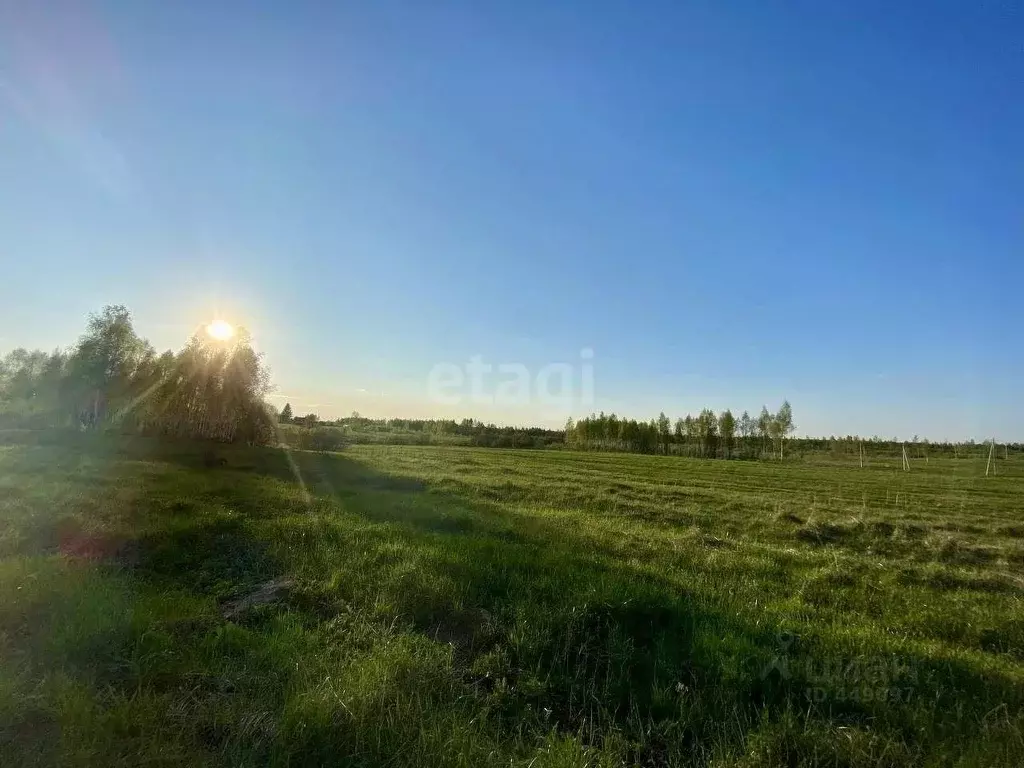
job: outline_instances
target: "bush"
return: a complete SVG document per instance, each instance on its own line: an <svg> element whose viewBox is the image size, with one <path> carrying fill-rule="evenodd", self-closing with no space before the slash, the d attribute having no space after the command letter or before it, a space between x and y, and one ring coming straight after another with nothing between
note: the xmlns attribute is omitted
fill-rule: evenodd
<svg viewBox="0 0 1024 768"><path fill-rule="evenodd" d="M309 449L320 451L337 451L343 449L346 443L345 439L341 431L335 428L324 427L309 430Z"/></svg>
<svg viewBox="0 0 1024 768"><path fill-rule="evenodd" d="M343 432L339 428L323 426L314 428L294 427L289 425L280 427L280 439L282 444L288 447L300 450L325 451L341 451L348 443Z"/></svg>

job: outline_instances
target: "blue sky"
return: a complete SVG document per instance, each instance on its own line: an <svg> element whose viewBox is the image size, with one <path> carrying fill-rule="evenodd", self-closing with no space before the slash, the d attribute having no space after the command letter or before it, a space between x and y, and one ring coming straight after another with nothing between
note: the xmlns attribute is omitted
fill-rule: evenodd
<svg viewBox="0 0 1024 768"><path fill-rule="evenodd" d="M580 349L593 349L595 402L572 410L607 410L639 417L711 408L756 409L791 399L799 433L1024 439L1024 265L1024 52L1022 7L1009 2L908 4L711 2L166 3L126 2L0 3L0 348L68 345L81 330L85 314L107 303L126 303L157 348L177 347L214 313L249 327L272 368L277 398L324 415L476 416L501 422L561 421L541 405L438 404L427 397L428 372L440 362L523 363L532 374L551 362L578 364Z"/></svg>

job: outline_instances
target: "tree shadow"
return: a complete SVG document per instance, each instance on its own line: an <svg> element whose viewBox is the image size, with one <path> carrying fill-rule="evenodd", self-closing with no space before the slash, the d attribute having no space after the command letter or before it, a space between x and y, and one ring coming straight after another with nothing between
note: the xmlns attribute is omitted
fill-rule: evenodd
<svg viewBox="0 0 1024 768"><path fill-rule="evenodd" d="M214 518L188 527L178 527L147 534L138 539L131 567L136 577L160 588L172 588L220 598L259 585L280 575L282 571L280 563L271 555L268 542L254 538L243 521L236 518Z"/></svg>

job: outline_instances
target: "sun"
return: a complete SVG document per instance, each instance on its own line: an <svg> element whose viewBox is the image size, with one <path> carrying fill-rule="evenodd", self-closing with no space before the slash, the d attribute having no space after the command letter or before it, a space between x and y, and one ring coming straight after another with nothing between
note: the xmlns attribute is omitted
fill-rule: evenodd
<svg viewBox="0 0 1024 768"><path fill-rule="evenodd" d="M230 324L222 320L215 320L206 326L206 331L211 338L220 341L226 341L233 337L235 333L234 327Z"/></svg>

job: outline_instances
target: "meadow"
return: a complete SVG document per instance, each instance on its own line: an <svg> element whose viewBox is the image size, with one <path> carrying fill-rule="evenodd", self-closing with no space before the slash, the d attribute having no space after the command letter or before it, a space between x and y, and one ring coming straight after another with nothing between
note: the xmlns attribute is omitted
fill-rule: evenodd
<svg viewBox="0 0 1024 768"><path fill-rule="evenodd" d="M24 765L669 766L1020 766L1024 760L1024 459L998 461L996 476L984 477L985 461L944 459L889 461L714 461L665 456L365 444L330 453L56 432L0 432L0 765Z"/></svg>

